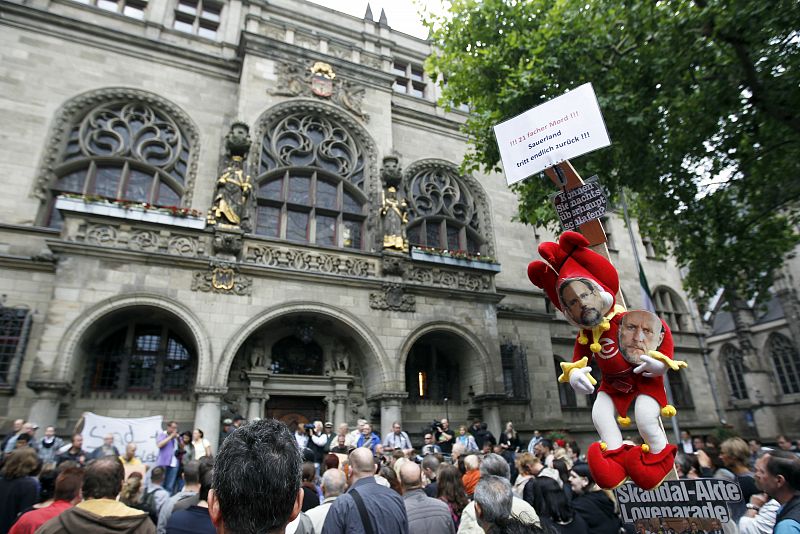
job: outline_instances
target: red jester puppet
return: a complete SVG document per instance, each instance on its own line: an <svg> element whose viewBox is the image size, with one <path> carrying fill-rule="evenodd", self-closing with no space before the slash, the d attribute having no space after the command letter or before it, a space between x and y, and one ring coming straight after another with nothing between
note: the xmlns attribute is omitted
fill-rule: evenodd
<svg viewBox="0 0 800 534"><path fill-rule="evenodd" d="M673 360L674 347L671 333L667 325L651 312L640 310L626 312L622 306L615 304L615 296L619 289L619 277L613 265L604 257L588 248L589 243L583 235L575 232L564 232L557 242L544 242L538 248L543 261L534 261L528 265L528 275L533 284L543 289L557 308L562 311L569 322L580 329L574 348L572 363L563 363L559 382L568 383L577 393L590 394L595 391L596 380L591 375L590 359L602 371L602 379L592 410L592 419L602 441L593 443L587 451L587 458L593 478L602 488L613 489L629 479L645 490L659 486L673 469L676 446L669 444L660 417L672 417L676 412L674 407L667 404L663 376L670 369L676 370L687 366L685 362ZM624 443L619 425L628 426L631 420L628 414L631 409L645 445L639 446Z"/></svg>

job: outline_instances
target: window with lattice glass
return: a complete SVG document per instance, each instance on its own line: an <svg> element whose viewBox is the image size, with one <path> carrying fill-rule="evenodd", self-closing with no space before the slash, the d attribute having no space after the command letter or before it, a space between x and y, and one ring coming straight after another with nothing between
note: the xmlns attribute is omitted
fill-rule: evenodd
<svg viewBox="0 0 800 534"><path fill-rule="evenodd" d="M445 165L433 164L424 166L405 181L405 195L409 209L409 219L407 234L409 244L452 251L461 251L474 255L478 254L486 240L480 233L479 209L472 193L463 178L459 176L455 170Z"/></svg>
<svg viewBox="0 0 800 534"><path fill-rule="evenodd" d="M210 39L216 39L220 24L222 8L222 3L209 0L178 0L175 12L175 19L173 25L175 29L183 32L195 34Z"/></svg>
<svg viewBox="0 0 800 534"><path fill-rule="evenodd" d="M793 394L800 393L800 355L796 347L789 338L780 334L773 334L769 336L768 345L768 352L780 389L783 394Z"/></svg>
<svg viewBox="0 0 800 534"><path fill-rule="evenodd" d="M577 408L577 398L574 390L569 383L564 383L556 382L558 387L560 404L562 409L573 409ZM561 365L562 360L558 357L554 355L554 364L556 376L556 380L563 372Z"/></svg>
<svg viewBox="0 0 800 534"><path fill-rule="evenodd" d="M90 347L85 388L87 392L108 392L120 395L128 393L144 393L165 394L186 393L193 385L196 368L196 358L193 349L175 332L166 325L131 322L98 341Z"/></svg>
<svg viewBox="0 0 800 534"><path fill-rule="evenodd" d="M688 330L688 315L685 305L680 297L673 291L664 287L659 287L654 291L653 298L657 315L667 323L671 330L676 331L684 331Z"/></svg>
<svg viewBox="0 0 800 534"><path fill-rule="evenodd" d="M147 7L148 0L72 0L80 3L95 6L101 9L112 12L121 14L136 19L143 20L145 11Z"/></svg>
<svg viewBox="0 0 800 534"><path fill-rule="evenodd" d="M265 178L257 186L256 234L292 241L324 246L362 249L364 245L364 208L366 201L361 193L344 181L320 171L301 171L288 170Z"/></svg>
<svg viewBox="0 0 800 534"><path fill-rule="evenodd" d="M9 390L14 388L18 379L24 353L27 343L31 319L30 309L23 307L9 307L0 305L0 390Z"/></svg>
<svg viewBox="0 0 800 534"><path fill-rule="evenodd" d="M310 339L300 339L296 336L290 336L280 340L273 345L271 353L271 371L275 374L318 375L322 375L324 371L323 364L323 350L317 343Z"/></svg>
<svg viewBox="0 0 800 534"><path fill-rule="evenodd" d="M48 210L46 224L56 229L63 224L60 213L51 206L58 195L67 194L143 203L165 207L180 206L184 195L188 164L191 148L186 136L173 118L150 103L117 101L100 104L86 112L79 121L71 127L59 163L54 170L57 177L51 188L52 199Z"/></svg>
<svg viewBox="0 0 800 534"><path fill-rule="evenodd" d="M731 398L738 400L744 400L749 398L748 392L745 386L743 356L740 350L732 345L725 345L721 351L721 360L723 364Z"/></svg>
<svg viewBox="0 0 800 534"><path fill-rule="evenodd" d="M426 83L423 66L405 61L395 60L392 67L392 73L395 77L393 84L393 90L396 92L406 94L420 98L425 98Z"/></svg>
<svg viewBox="0 0 800 534"><path fill-rule="evenodd" d="M673 405L677 408L689 408L693 407L693 401L691 392L685 379L685 371L675 371L669 370L667 376L672 393L673 401Z"/></svg>
<svg viewBox="0 0 800 534"><path fill-rule="evenodd" d="M527 353L523 348L510 342L506 342L500 346L501 360L505 393L509 399L520 400L526 400L530 398L528 373L527 366Z"/></svg>
<svg viewBox="0 0 800 534"><path fill-rule="evenodd" d="M421 400L442 401L446 398L450 401L458 402L460 398L459 383L459 366L457 362L457 356L446 348L436 343L423 340L416 343L409 354L406 364L406 389L410 401Z"/></svg>

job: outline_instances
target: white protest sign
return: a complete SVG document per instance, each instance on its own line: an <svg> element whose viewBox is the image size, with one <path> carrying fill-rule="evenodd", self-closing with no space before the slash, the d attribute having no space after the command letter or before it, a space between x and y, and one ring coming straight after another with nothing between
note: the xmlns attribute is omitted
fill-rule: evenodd
<svg viewBox="0 0 800 534"><path fill-rule="evenodd" d="M155 464L157 460L159 451L156 441L156 437L162 430L163 416L156 416L140 418L114 418L102 416L89 412L84 412L83 438L83 450L90 452L102 445L104 436L110 433L114 436L114 444L122 455L128 443L135 443L137 447L136 455L146 464Z"/></svg>
<svg viewBox="0 0 800 534"><path fill-rule="evenodd" d="M512 184L566 160L609 145L609 139L592 85L587 83L567 93L495 126L494 129L508 184Z"/></svg>

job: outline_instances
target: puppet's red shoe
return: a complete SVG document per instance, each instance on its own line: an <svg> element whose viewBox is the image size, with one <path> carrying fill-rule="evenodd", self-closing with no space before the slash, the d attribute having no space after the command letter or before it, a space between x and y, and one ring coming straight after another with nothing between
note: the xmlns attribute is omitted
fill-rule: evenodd
<svg viewBox="0 0 800 534"><path fill-rule="evenodd" d="M615 450L608 450L605 443L601 442L594 442L589 447L587 451L587 460L591 474L595 482L603 489L613 489L621 485L627 480L628 476L625 469L625 462L628 452L633 446L625 444Z"/></svg>
<svg viewBox="0 0 800 534"><path fill-rule="evenodd" d="M650 490L659 486L674 469L674 461L678 448L672 444L668 444L660 453L650 453L647 445L632 448L625 457L625 468L632 481L644 490Z"/></svg>

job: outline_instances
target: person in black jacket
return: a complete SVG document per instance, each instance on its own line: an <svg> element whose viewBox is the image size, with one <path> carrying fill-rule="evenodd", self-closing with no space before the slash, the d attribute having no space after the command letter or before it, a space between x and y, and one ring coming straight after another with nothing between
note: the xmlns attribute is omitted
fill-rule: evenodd
<svg viewBox="0 0 800 534"><path fill-rule="evenodd" d="M574 496L572 504L577 514L581 516L588 527L587 532L594 534L618 534L622 523L615 511L615 506L613 500L594 482L587 463L578 463L573 466L569 479Z"/></svg>

